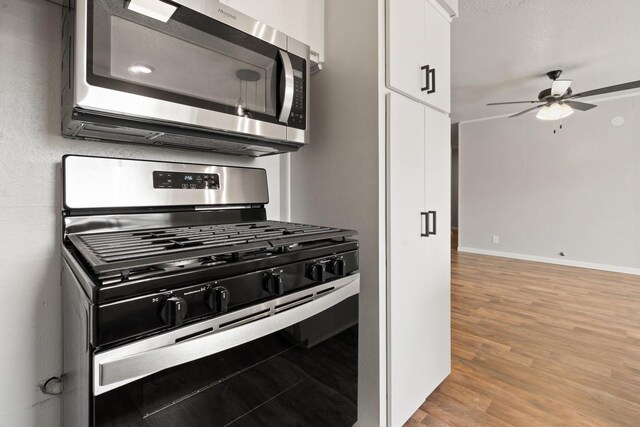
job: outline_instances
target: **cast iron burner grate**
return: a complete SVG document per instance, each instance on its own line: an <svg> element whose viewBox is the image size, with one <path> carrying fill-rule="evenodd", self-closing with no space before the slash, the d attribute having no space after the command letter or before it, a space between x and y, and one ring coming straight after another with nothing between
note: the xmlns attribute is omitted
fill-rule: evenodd
<svg viewBox="0 0 640 427"><path fill-rule="evenodd" d="M326 227L274 221L215 225L207 225L119 232L84 234L70 234L69 239L96 274L100 274L195 259L203 257L284 247L296 244L331 239L341 239L355 235L356 231Z"/></svg>

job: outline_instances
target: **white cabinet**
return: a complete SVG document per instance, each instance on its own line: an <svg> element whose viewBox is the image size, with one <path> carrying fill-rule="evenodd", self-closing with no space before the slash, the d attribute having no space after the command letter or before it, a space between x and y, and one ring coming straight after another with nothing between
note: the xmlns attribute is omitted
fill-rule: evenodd
<svg viewBox="0 0 640 427"><path fill-rule="evenodd" d="M387 100L387 122L388 236L388 299L387 303L388 343L388 375L389 425L394 427L403 425L427 397L450 372L450 147L449 139L450 123L448 116L398 94L390 93Z"/></svg>
<svg viewBox="0 0 640 427"><path fill-rule="evenodd" d="M223 3L247 15L281 31L292 37L309 45L312 52L312 61L321 64L324 60L324 0L219 0Z"/></svg>
<svg viewBox="0 0 640 427"><path fill-rule="evenodd" d="M446 113L450 111L450 20L443 10L430 0L387 0L387 87L394 90L387 95L387 243L387 278L388 371L387 375L388 419L390 427L401 427L451 371L450 324L450 119Z"/></svg>
<svg viewBox="0 0 640 427"><path fill-rule="evenodd" d="M429 0L387 0L388 7L387 50L387 74L386 79L388 87L445 112L450 112L450 19L442 8Z"/></svg>

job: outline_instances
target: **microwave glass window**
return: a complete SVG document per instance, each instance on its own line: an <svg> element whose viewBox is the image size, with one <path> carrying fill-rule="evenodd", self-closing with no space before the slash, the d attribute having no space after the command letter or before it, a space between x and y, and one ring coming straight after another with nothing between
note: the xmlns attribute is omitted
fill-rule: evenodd
<svg viewBox="0 0 640 427"><path fill-rule="evenodd" d="M94 3L94 27L92 33L92 62L89 66L99 85L107 86L173 102L246 115L275 117L277 108L277 48L266 49L254 40L246 45L258 47L252 50L232 41L240 37L250 37L230 28L218 36L198 29L192 22L180 22L180 13L174 14L177 18L163 23L123 8L121 0L99 0ZM181 8L182 20L197 20L197 13Z"/></svg>

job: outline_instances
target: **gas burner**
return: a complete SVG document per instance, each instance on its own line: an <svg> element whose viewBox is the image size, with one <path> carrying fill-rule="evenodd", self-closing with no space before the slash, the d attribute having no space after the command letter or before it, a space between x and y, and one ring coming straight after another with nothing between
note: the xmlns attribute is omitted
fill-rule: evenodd
<svg viewBox="0 0 640 427"><path fill-rule="evenodd" d="M189 259L181 260L163 263L158 264L156 267L164 269L169 271L177 269L185 268L186 267L198 265L198 266L208 264L215 263L215 260L211 257L203 257L205 258Z"/></svg>
<svg viewBox="0 0 640 427"><path fill-rule="evenodd" d="M200 257L202 258L197 258L180 260L168 262L161 263L154 266L154 267L163 271L170 272L187 269L198 268L208 266L212 266L219 265L227 263L226 260L213 257Z"/></svg>
<svg viewBox="0 0 640 427"><path fill-rule="evenodd" d="M185 268L183 267L188 266L194 264L198 264L200 263L198 259L186 259L188 260L183 260L164 263L161 263L156 266L160 268L166 269Z"/></svg>

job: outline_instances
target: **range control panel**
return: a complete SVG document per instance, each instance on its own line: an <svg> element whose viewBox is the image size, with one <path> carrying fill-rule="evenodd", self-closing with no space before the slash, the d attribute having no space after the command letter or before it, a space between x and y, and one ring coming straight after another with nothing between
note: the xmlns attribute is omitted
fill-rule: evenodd
<svg viewBox="0 0 640 427"><path fill-rule="evenodd" d="M359 269L359 251L349 251L333 255L299 261L280 266L230 276L159 292L155 292L132 298L97 306L97 332L94 338L95 345L100 346L162 330L178 327L188 323L232 312L252 304L256 304L350 275ZM232 322L238 322L246 317L241 317Z"/></svg>
<svg viewBox="0 0 640 427"><path fill-rule="evenodd" d="M160 189L183 189L187 190L194 189L203 189L218 190L220 187L220 180L218 174L209 174L160 171L153 171L153 187Z"/></svg>

